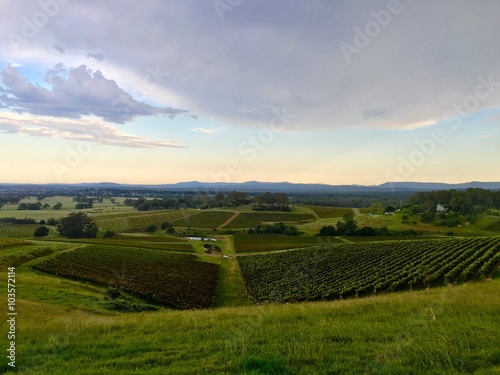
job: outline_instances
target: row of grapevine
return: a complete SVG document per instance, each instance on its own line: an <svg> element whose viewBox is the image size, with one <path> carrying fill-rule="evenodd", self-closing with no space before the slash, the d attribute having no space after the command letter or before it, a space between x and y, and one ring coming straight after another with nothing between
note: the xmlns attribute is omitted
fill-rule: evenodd
<svg viewBox="0 0 500 375"><path fill-rule="evenodd" d="M2 224L0 227L0 237L19 238L26 238L33 237L35 229L41 225L35 224Z"/></svg>
<svg viewBox="0 0 500 375"><path fill-rule="evenodd" d="M348 244L326 247L319 247L280 253L238 257L242 274L252 301L256 303L332 299L366 295L389 291L432 286L444 282L455 282L490 276L499 265L500 237L488 238L377 242L361 244Z"/></svg>
<svg viewBox="0 0 500 375"><path fill-rule="evenodd" d="M98 227L102 230L123 231L128 229L143 228L153 224L159 226L164 222L172 222L181 218L189 216L197 212L195 211L176 210L174 211L168 211L152 212L128 214L122 214L95 216L94 218Z"/></svg>
<svg viewBox="0 0 500 375"><path fill-rule="evenodd" d="M114 246L93 245L57 255L35 265L35 269L48 273L76 280L92 282L104 286L115 286L145 299L151 302L155 302L171 308L181 309L206 308L212 306L215 296L219 269L219 265L199 261L195 255L189 254L172 253L161 251L137 248L129 248Z"/></svg>

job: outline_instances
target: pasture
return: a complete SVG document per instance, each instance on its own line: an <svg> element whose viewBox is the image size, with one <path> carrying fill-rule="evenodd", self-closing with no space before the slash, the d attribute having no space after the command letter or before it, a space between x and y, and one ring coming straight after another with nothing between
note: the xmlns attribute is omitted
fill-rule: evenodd
<svg viewBox="0 0 500 375"><path fill-rule="evenodd" d="M132 314L97 313L92 309L99 295L89 284L85 289L72 282L61 283L51 276L45 277L45 291L60 289L60 294L71 306L30 300L26 289L37 279L27 275L20 279L18 307L22 313L22 328L18 335L18 366L15 373L22 374L80 375L92 373L107 374L169 374L173 375L205 373L220 374L428 374L496 374L500 369L500 327L498 315L500 300L498 280L437 288L431 293L420 291L341 301L314 303L276 304L253 307L234 307L209 310L175 311L164 310ZM0 365L0 371L12 373L4 360Z"/></svg>

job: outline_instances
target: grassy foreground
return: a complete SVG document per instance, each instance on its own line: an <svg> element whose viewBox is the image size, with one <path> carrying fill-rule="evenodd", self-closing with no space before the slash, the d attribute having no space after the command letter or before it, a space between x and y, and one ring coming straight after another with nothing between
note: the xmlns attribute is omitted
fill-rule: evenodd
<svg viewBox="0 0 500 375"><path fill-rule="evenodd" d="M500 280L480 282L416 292L397 293L376 297L330 302L240 307L193 311L162 311L147 313L109 315L18 299L17 373L26 374L290 374L498 374L500 370ZM4 358L0 366L0 372L10 371Z"/></svg>

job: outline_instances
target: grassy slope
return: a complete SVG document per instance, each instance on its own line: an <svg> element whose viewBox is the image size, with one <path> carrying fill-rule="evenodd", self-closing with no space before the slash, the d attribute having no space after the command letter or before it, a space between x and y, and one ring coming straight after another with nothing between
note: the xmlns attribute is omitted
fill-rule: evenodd
<svg viewBox="0 0 500 375"><path fill-rule="evenodd" d="M41 303L19 300L18 344L18 374L87 374L91 373L108 374L200 374L204 373L225 374L454 374L466 373L491 374L500 372L500 294L500 280L435 289L430 293L421 292L399 293L379 297L337 302L227 308L205 311L174 312L165 310L153 313L103 315ZM8 369L3 358L0 370Z"/></svg>

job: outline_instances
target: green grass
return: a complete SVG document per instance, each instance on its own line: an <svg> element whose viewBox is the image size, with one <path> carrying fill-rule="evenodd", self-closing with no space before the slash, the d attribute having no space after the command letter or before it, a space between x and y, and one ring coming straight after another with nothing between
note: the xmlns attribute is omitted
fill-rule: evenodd
<svg viewBox="0 0 500 375"><path fill-rule="evenodd" d="M496 232L500 232L500 220L498 220L489 225L484 228L485 230L490 231Z"/></svg>
<svg viewBox="0 0 500 375"><path fill-rule="evenodd" d="M274 234L250 234L238 233L234 235L235 248L238 253L251 252L260 252L280 250L308 247L325 243L326 239L314 236L286 236ZM337 239L329 239L335 243L341 243L341 241Z"/></svg>
<svg viewBox="0 0 500 375"><path fill-rule="evenodd" d="M16 373L23 374L138 374L326 374L493 374L500 370L500 310L499 280L436 289L429 293L422 292L402 293L357 300L217 309L208 311L162 311L149 313L106 315L21 299L18 303L23 329L18 331L17 346L18 352ZM10 372L4 357L0 370ZM93 292L88 290L89 298L93 298Z"/></svg>
<svg viewBox="0 0 500 375"><path fill-rule="evenodd" d="M234 212L226 211L211 211L199 211L198 213L170 222L175 227L183 227L200 228L213 229L218 227L234 215Z"/></svg>
<svg viewBox="0 0 500 375"><path fill-rule="evenodd" d="M25 241L17 239L7 238L0 238L0 249L7 247L13 246L26 245L27 243Z"/></svg>
<svg viewBox="0 0 500 375"><path fill-rule="evenodd" d="M13 246L9 246L0 248L0 265L7 267L16 267L32 260L44 257L58 251L64 250L75 246L72 244L49 244L45 245L31 244L26 242Z"/></svg>
<svg viewBox="0 0 500 375"><path fill-rule="evenodd" d="M305 222L309 221L314 220L314 216L312 214L294 213L268 212L242 212L233 220L227 225L223 228L250 228L262 223L263 222Z"/></svg>

